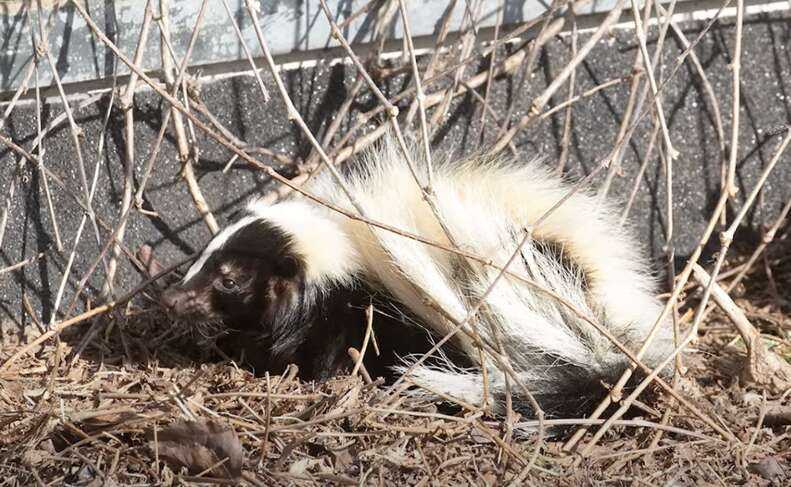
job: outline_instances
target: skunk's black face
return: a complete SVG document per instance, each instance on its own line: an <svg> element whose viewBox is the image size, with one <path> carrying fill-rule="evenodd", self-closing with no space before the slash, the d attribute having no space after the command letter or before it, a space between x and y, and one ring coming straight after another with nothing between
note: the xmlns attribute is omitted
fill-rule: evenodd
<svg viewBox="0 0 791 487"><path fill-rule="evenodd" d="M161 302L172 314L183 320L194 321L196 326L206 323L220 323L230 329L258 331L269 335L298 300L298 294L301 284L304 266L299 257L293 254L289 238L283 232L264 221L246 217L226 228L213 239L187 273L183 281L172 286L163 293Z"/></svg>

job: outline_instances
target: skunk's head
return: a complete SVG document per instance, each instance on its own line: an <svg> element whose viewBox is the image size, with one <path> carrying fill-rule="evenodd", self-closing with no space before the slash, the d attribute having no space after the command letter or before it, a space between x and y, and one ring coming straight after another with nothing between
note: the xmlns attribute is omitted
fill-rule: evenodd
<svg viewBox="0 0 791 487"><path fill-rule="evenodd" d="M276 341L292 334L307 320L318 295L331 286L349 279L351 274L349 245L337 225L304 202L288 202L270 206L258 203L248 206L243 216L216 235L189 269L182 281L166 290L161 297L162 305L178 318L196 325L220 324L229 329L255 331Z"/></svg>
<svg viewBox="0 0 791 487"><path fill-rule="evenodd" d="M162 295L161 302L176 317L196 323L222 323L228 327L238 329L267 328L291 308L296 299L304 279L305 265L302 257L296 253L290 236L276 226L265 220L252 216L245 216L216 235L205 248L198 259L190 268L182 281L166 290Z"/></svg>

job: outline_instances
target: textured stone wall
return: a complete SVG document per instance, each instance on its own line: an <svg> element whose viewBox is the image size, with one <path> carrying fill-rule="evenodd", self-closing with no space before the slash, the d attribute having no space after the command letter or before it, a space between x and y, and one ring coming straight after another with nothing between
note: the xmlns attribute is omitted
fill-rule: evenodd
<svg viewBox="0 0 791 487"><path fill-rule="evenodd" d="M64 252L56 250L41 174L29 163L22 168L10 200L7 226L0 254L0 269L33 257L33 261L17 269L0 273L0 320L6 333L33 324L25 309L23 295L41 320L49 321L58 287L84 213L73 197L50 180L56 218L63 238ZM791 119L791 65L789 12L749 17L745 22L742 67L742 102L738 182L742 196L750 190L779 142L779 137L769 135ZM675 245L681 259L694 248L719 193L720 156L712 109L700 79L686 63L664 89L664 106L674 147L681 153L674 166ZM103 130L110 97L107 93L83 109L87 94L71 99L76 121L82 132L81 147L89 180L98 169L98 183L93 204L99 223L100 245L90 222L82 233L61 311L71 299L77 283L95 259L109 232L101 223L112 226L117 222L123 188L124 135L123 112L115 105ZM168 263L200 248L210 235L196 211L181 176L173 130L168 130L145 195L144 213L135 211L130 218L124 244L133 252L142 243L152 244L159 259ZM200 96L217 119L237 137L251 145L269 148L295 159L305 158L311 147L297 128L287 121L285 107L277 97L265 104L253 77L241 76L203 82ZM622 82L575 103L567 174L574 179L588 174L613 146L628 98L628 82ZM221 223L249 196L270 188L269 178L237 161L225 175L220 171L232 155L197 129L195 149L199 156L195 170L209 205ZM314 132L323 133L355 80L354 67L335 65L285 72L284 78L296 105ZM666 227L664 175L654 151L637 194L631 219L657 262L661 259ZM510 76L496 80L489 98L496 113L503 115L512 101L518 105L515 116L522 116L530 102L568 61L570 37L551 40L538 59L533 77L521 92ZM716 24L695 50L719 102L727 137L730 129L733 29L731 19ZM618 30L600 42L577 72L577 92L629 74L637 48L631 31ZM480 106L471 95L457 97L433 140L436 150L455 158L484 146L478 141ZM157 94L143 89L134 98L135 134L135 179L139 182L166 108ZM46 135L44 163L75 195L82 191L74 142L67 124L61 124ZM760 224L771 220L791 194L791 153L781 159L749 219L743 238L753 238ZM564 110L521 132L515 142L521 158L541 156L554 165L560 151ZM623 159L623 171L614 180L611 194L622 201L627 198L648 143L650 125L644 122L636 131ZM36 104L28 100L15 108L1 132L28 149L36 135ZM0 191L4 202L10 193L18 158L0 143ZM116 283L118 292L133 288L142 277L123 255ZM682 49L671 36L665 42L663 70L668 73ZM359 96L341 132L354 123L356 113L370 109L376 102L369 96ZM61 102L48 99L41 111L44 126L63 113ZM105 275L100 268L89 282L88 296L96 296ZM404 77L396 77L383 84L391 96L403 89ZM695 38L703 23L681 24L688 39ZM566 99L565 87L549 104L554 105ZM295 167L276 165L285 174L294 174ZM267 71L263 71L271 93L276 93ZM494 131L488 129L486 141L491 142ZM602 182L601 176L592 182L595 188ZM484 67L473 65L468 74Z"/></svg>

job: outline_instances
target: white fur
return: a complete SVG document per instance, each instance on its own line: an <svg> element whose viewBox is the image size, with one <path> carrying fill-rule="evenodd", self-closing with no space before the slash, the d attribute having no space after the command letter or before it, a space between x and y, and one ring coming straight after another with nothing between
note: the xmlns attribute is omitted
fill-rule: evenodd
<svg viewBox="0 0 791 487"><path fill-rule="evenodd" d="M198 259L192 265L188 270L181 283L186 283L201 270L211 255L223 246L233 234L256 220L255 216L247 216L242 218L225 228L216 235L212 239L203 251Z"/></svg>
<svg viewBox="0 0 791 487"><path fill-rule="evenodd" d="M453 321L463 321L499 271L389 231L374 228L306 200L297 199L269 206L257 202L248 209L254 217L267 219L294 237L298 249L306 258L313 278L323 283L348 282L354 275L386 290L440 336L450 331ZM538 226L509 270L559 295L581 313L600 322L635 352L661 311L650 270L634 237L621 229L613 211L584 192L575 193ZM569 192L570 187L537 162L519 163L474 159L463 163L440 162L435 164L434 187L438 212L456 242L469 251L503 265L521 240L523 233ZM582 366L585 370L598 371L624 364L623 355L604 336L558 301L511 277L506 277L488 294L486 312L480 312L470 323L486 341L494 342L493 330L505 343L505 353L527 387L555 389L563 385L547 385L553 361ZM346 183L369 218L447 245L451 242L424 199L402 156L392 143L386 143L380 150L368 153L361 165L365 170L346 177ZM468 371L462 372L450 366L417 367L412 377L415 382L471 402L482 402L481 377ZM312 182L308 189L319 197L356 212L336 183L327 174ZM590 289L583 287L583 276L576 275L538 250L543 241L562 246L564 253L582 268ZM663 322L661 332L645 362L655 366L671 349L669 326ZM471 340L460 336L456 343L476 362L479 355ZM478 365L492 370L491 385L496 388L505 382L489 361ZM421 172L426 170L419 150L412 154ZM425 301L429 295L435 306Z"/></svg>
<svg viewBox="0 0 791 487"><path fill-rule="evenodd" d="M278 227L291 237L296 251L304 258L307 265L306 277L320 285L334 283L347 284L357 270L357 258L353 247L339 226L333 221L325 217L318 209L296 201L288 201L272 205L259 200L249 203L246 210L253 216Z"/></svg>
<svg viewBox="0 0 791 487"><path fill-rule="evenodd" d="M347 284L356 270L357 259L353 248L344 234L335 222L325 217L317 210L300 202L286 202L270 205L260 200L254 200L247 205L247 215L225 228L212 239L199 258L189 269L181 282L186 283L201 270L213 252L219 251L232 235L255 221L264 221L279 228L291 237L294 249L306 262L306 278L321 286L336 283Z"/></svg>

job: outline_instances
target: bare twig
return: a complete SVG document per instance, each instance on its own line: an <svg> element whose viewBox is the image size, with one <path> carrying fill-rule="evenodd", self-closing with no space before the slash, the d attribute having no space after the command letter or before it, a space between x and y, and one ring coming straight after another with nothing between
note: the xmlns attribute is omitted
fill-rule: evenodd
<svg viewBox="0 0 791 487"><path fill-rule="evenodd" d="M45 150L43 146L43 136L41 114L42 110L39 71L39 49L37 43L38 41L31 28L31 38L34 46L35 54L34 58L35 62L36 121L37 135L37 140L41 141L36 150L39 157L39 165L38 170L40 172L47 202L47 206L53 229L57 249L60 253L64 249L57 219L54 209L51 193L49 186L49 179L42 171ZM0 245L3 239L0 236Z"/></svg>
<svg viewBox="0 0 791 487"><path fill-rule="evenodd" d="M182 166L182 173L199 214L200 214L210 231L215 235L219 230L219 226L207 203L194 174L193 163L193 158L196 154L195 150L191 150L187 138L181 113L177 108L171 107L173 126L176 133L177 146ZM160 0L160 26L162 43L161 56L164 75L169 87L176 93L181 84L175 79L172 54L167 51L165 47L169 44L170 35L169 26L169 0ZM196 20L196 24L191 36L188 54L194 44L207 6L207 0L203 0ZM183 58L178 79L183 80L189 57L188 55Z"/></svg>
<svg viewBox="0 0 791 487"><path fill-rule="evenodd" d="M586 57L613 24L620 18L624 0L618 0L597 29L579 51L561 71L541 94L533 100L529 113L500 137L491 150L492 153L500 152L516 135L519 131L528 126L543 109L555 93L566 81L577 67Z"/></svg>
<svg viewBox="0 0 791 487"><path fill-rule="evenodd" d="M120 214L126 213L131 206L134 181L135 149L134 110L134 93L138 77L135 73L132 73L120 101L121 107L124 112L124 127L125 147L126 151L124 165L124 186L121 205ZM151 4L151 0L147 0L144 12L144 17L133 63L140 65L142 61L154 12ZM111 296L113 291L113 284L118 264L117 260L121 253L120 245L116 244L112 250L112 255L108 263L106 276L102 295ZM116 238L119 242L123 242L126 226L126 220L122 219L115 234Z"/></svg>
<svg viewBox="0 0 791 487"><path fill-rule="evenodd" d="M565 111L564 116L563 134L561 140L561 151L559 155L556 170L557 174L562 174L568 158L571 137L572 115L572 106L570 102ZM571 46L571 57L573 58L577 55L578 47L578 27L573 5L570 5L567 14L570 19L572 25ZM568 92L567 103L574 97L576 77L576 69L570 73L568 85Z"/></svg>
<svg viewBox="0 0 791 487"><path fill-rule="evenodd" d="M263 97L264 103L268 102L270 98L268 91L260 75L259 68L256 66L246 42L234 18L227 0L221 0L228 16L228 20L231 24L233 28L238 40L241 45L258 85Z"/></svg>
<svg viewBox="0 0 791 487"><path fill-rule="evenodd" d="M373 305L371 304L365 309L366 321L366 330L361 348L358 354L360 358L355 360L355 365L350 375L355 376L362 365L362 364L373 329Z"/></svg>
<svg viewBox="0 0 791 487"><path fill-rule="evenodd" d="M730 144L730 155L728 163L727 177L725 183L725 189L733 199L738 189L735 183L736 166L739 144L738 144L741 101L740 93L741 51L743 27L744 5L743 0L736 0L736 30L735 37L734 56L730 66L733 72L732 101L731 139Z"/></svg>
<svg viewBox="0 0 791 487"><path fill-rule="evenodd" d="M624 401L622 405L594 435L581 452L584 457L612 424L613 421L621 417L627 410L631 402L650 382L656 378L664 366L682 350L696 335L718 274L726 256L736 230L748 212L758 193L762 188L771 172L782 156L791 139L791 128L788 128L786 136L777 149L773 157L762 173L753 189L746 199L745 203L726 231L720 234L721 248L713 269L710 280L695 314L692 325L685 337L670 356L636 387L634 392ZM661 320L677 299L677 291L683 287L696 263L699 255L696 248L696 252L690 260L676 285L674 292L662 313ZM709 228L713 228L719 217L719 212L723 210L729 194L724 188L720 201L709 223ZM625 386L624 376L628 379L632 372L627 371L613 389ZM643 351L653 338L653 333L650 333L640 351Z"/></svg>
<svg viewBox="0 0 791 487"><path fill-rule="evenodd" d="M693 269L695 279L705 288L711 288L711 295L713 300L728 316L742 338L747 348L747 358L745 366L742 370L743 378L749 382L767 386L774 390L784 391L791 387L791 365L771 351L767 349L759 332L749 321L741 308L734 303L726 291L719 286L716 282L712 282L711 277L701 266L695 265Z"/></svg>
<svg viewBox="0 0 791 487"><path fill-rule="evenodd" d="M97 316L105 314L125 303L137 295L140 291L153 282L168 274L181 265L194 259L198 254L190 256L163 270L156 275L146 280L135 288L117 300L109 302L68 319L52 324L47 331L17 351L0 366L0 372L8 370L15 362L29 353L38 346L47 341L60 335L61 332L70 327L86 321Z"/></svg>

